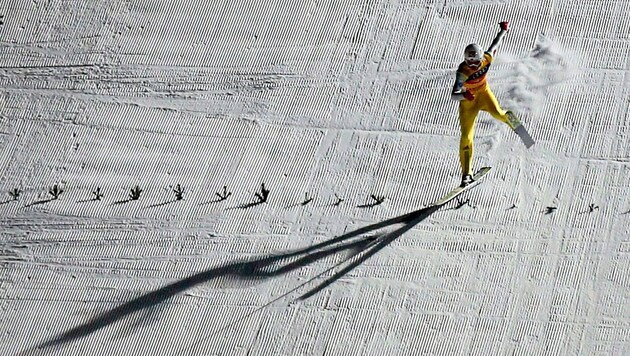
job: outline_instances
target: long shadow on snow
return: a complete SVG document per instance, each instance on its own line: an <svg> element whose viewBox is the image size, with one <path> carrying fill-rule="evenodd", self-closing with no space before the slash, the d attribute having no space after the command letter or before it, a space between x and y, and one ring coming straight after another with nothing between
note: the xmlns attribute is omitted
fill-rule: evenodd
<svg viewBox="0 0 630 356"><path fill-rule="evenodd" d="M303 300L317 293L353 269L440 208L440 206L432 206L354 230L345 234L306 248L281 254L265 256L248 261L235 262L207 270L170 284L125 303L113 309L98 315L90 320L39 345L23 354L30 354L38 349L54 347L83 338L99 330L145 309L154 307L174 296L191 288L218 278L234 279L242 281L266 279L285 274L337 253L345 251L353 252L351 256L342 261L338 266L359 255L360 257L332 275L317 286L299 297ZM405 225L387 234L367 236L349 241L354 237L372 232L385 227L401 223ZM309 281L315 280L322 273ZM333 270L334 266L325 272Z"/></svg>

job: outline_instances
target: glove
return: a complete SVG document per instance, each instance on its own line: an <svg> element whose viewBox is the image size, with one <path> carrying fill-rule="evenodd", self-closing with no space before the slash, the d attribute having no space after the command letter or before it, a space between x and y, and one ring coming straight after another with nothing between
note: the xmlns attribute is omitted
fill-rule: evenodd
<svg viewBox="0 0 630 356"><path fill-rule="evenodd" d="M499 23L501 30L505 31L509 31L509 22L507 21L503 21Z"/></svg>
<svg viewBox="0 0 630 356"><path fill-rule="evenodd" d="M463 94L464 98L469 101L473 101L475 98L474 94L470 91L464 91Z"/></svg>

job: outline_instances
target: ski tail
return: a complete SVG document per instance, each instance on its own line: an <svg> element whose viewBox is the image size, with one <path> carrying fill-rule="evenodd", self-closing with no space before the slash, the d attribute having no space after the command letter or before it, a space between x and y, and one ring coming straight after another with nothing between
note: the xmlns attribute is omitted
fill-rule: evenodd
<svg viewBox="0 0 630 356"><path fill-rule="evenodd" d="M508 124L513 130L520 138L524 144L528 149L532 147L535 143L535 142L529 133L526 129L522 124L516 115L511 111L507 111L506 114L508 118Z"/></svg>

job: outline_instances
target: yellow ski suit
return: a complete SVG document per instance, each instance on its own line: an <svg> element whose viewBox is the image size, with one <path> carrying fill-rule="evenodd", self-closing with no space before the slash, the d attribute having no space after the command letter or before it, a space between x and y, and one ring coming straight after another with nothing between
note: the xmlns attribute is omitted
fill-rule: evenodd
<svg viewBox="0 0 630 356"><path fill-rule="evenodd" d="M495 96L486 82L486 76L493 58L491 52L485 52L480 65L474 68L463 62L459 65L456 76L456 82L453 91L453 95L460 94L466 92L473 94L475 99L471 100L460 98L459 109L459 116L461 129L460 150L459 152L462 171L462 175L468 174L472 174L472 170L474 130L476 118L480 110L486 111L495 118L507 124L513 128L510 124L505 110L501 108Z"/></svg>

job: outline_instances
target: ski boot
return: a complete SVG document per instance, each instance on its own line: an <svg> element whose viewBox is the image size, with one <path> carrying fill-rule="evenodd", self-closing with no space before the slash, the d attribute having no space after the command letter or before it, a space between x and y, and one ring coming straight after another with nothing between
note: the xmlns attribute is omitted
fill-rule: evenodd
<svg viewBox="0 0 630 356"><path fill-rule="evenodd" d="M474 181L471 174L466 174L462 176L462 178L460 186L461 187L463 188L469 185L474 182Z"/></svg>

